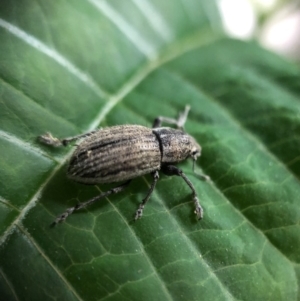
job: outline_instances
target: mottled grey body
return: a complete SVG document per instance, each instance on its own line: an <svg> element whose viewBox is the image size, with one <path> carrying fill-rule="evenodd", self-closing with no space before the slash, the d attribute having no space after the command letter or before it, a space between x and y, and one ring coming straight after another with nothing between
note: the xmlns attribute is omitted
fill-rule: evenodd
<svg viewBox="0 0 300 301"><path fill-rule="evenodd" d="M183 126L186 120L190 106L186 106L185 111L181 113L177 119L173 119L166 117L159 117L154 120L153 129L137 125L125 125L115 126L90 132L76 136L62 139L55 138L49 132L39 137L40 141L46 144L54 146L66 146L71 142L85 138L77 147L70 160L67 173L69 178L78 182L86 184L91 184L110 183L124 181L126 182L99 195L85 202L69 208L55 220L54 224L64 221L67 217L75 211L85 207L109 195L119 193L125 189L132 179L147 174L152 174L153 181L147 194L140 205L135 215L135 220L139 219L143 214L143 210L153 191L159 178L159 170L168 175L173 175L180 176L190 188L193 194L193 200L195 207L195 212L199 220L203 217L203 210L199 202L196 191L192 183L182 171L175 164L190 157L195 161L201 153L201 148L194 138L183 131ZM160 126L164 122L177 125L177 129ZM206 181L209 177L201 175Z"/></svg>
<svg viewBox="0 0 300 301"><path fill-rule="evenodd" d="M98 130L85 139L77 148L71 158L68 169L68 177L78 182L87 184L110 183L123 181L135 178L161 169L162 164L184 161L189 156L191 156L195 142L193 138L181 130L165 127L152 129L138 125L120 125Z"/></svg>
<svg viewBox="0 0 300 301"><path fill-rule="evenodd" d="M121 125L99 130L84 140L77 148L71 158L68 169L68 177L76 181L89 184L100 183L109 183L122 181L130 179L152 172L153 170L160 169L161 155L159 145L157 138L151 129L142 126L134 125Z"/></svg>

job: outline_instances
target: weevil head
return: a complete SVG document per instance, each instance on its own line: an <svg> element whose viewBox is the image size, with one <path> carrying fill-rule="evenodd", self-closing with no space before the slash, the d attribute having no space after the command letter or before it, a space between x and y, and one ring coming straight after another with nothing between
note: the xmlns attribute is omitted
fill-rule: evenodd
<svg viewBox="0 0 300 301"><path fill-rule="evenodd" d="M162 156L162 163L174 163L182 161L188 158L193 158L191 159L196 160L201 153L201 148L194 138L183 131L175 129L167 128L157 128L152 131L157 135L161 146Z"/></svg>
<svg viewBox="0 0 300 301"><path fill-rule="evenodd" d="M193 160L194 161L198 160L197 159L201 154L201 147L192 136L189 136L190 140L191 149L190 150L190 156Z"/></svg>

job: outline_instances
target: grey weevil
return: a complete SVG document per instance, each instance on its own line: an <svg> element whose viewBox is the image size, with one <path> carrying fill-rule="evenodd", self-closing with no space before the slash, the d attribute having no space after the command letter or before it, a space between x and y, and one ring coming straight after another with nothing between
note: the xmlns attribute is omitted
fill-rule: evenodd
<svg viewBox="0 0 300 301"><path fill-rule="evenodd" d="M186 106L184 111L180 113L178 118L174 119L160 116L155 119L152 128L148 128L140 125L119 125L96 130L76 136L62 139L55 138L49 132L39 137L39 139L42 143L54 146L66 146L71 142L84 138L83 140L77 147L70 159L67 174L69 178L77 182L85 184L95 184L121 182L125 181L124 183L96 196L89 200L67 209L64 213L57 217L53 224L61 223L71 214L75 211L83 208L111 194L115 194L123 191L134 178L150 173L153 177L153 181L147 194L139 206L135 214L135 220L142 217L144 208L152 193L158 181L160 169L166 175L176 175L181 177L192 190L195 209L195 213L198 219L203 219L203 210L199 202L196 191L192 183L182 171L175 164L188 158L192 158L194 162L201 153L201 148L194 138L183 131L183 127L187 118L190 107ZM161 127L162 122L176 125L177 129L166 127ZM209 180L209 176L199 175L203 180Z"/></svg>

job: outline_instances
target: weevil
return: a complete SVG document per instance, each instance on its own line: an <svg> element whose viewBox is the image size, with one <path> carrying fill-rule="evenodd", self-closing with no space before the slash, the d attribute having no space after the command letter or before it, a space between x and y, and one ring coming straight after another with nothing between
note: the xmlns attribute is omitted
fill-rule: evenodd
<svg viewBox="0 0 300 301"><path fill-rule="evenodd" d="M175 164L192 157L194 163L201 154L201 148L194 138L186 133L183 129L190 107L186 106L184 111L180 113L177 119L160 116L155 119L152 128L148 128L140 125L119 125L96 130L76 136L62 139L55 138L49 133L39 136L39 140L43 143L57 147L60 146L66 146L77 140L82 140L75 150L70 159L67 171L67 176L74 181L84 184L99 184L106 183L123 182L122 184L102 193L87 201L70 208L55 219L54 224L62 222L73 212L86 207L91 204L107 196L121 192L128 186L132 179L147 174L151 174L153 179L148 192L136 211L134 218L136 220L142 217L144 208L152 193L156 185L159 178L159 171L169 176L175 175L181 177L191 189L195 208L195 213L198 219L203 219L203 210L201 206L195 189L192 183L184 173ZM175 125L177 129L161 126L163 122ZM209 180L209 176L199 175L203 180Z"/></svg>

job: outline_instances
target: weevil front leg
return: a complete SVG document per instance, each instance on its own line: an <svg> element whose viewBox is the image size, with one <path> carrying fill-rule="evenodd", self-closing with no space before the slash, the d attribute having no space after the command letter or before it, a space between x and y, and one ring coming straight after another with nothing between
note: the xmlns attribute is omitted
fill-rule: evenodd
<svg viewBox="0 0 300 301"><path fill-rule="evenodd" d="M183 129L185 123L190 109L190 106L187 105L184 111L180 113L177 119L170 118L162 116L160 116L155 119L152 127L154 128L161 127L162 122L168 123L169 124L173 124L177 126L177 128Z"/></svg>
<svg viewBox="0 0 300 301"><path fill-rule="evenodd" d="M167 175L176 175L182 177L183 179L191 189L193 194L193 198L195 209L195 214L197 215L197 219L199 220L203 218L203 209L200 204L197 195L196 191L192 183L182 171L182 170L175 166L171 165L163 165L161 171Z"/></svg>
<svg viewBox="0 0 300 301"><path fill-rule="evenodd" d="M137 220L142 217L143 213L143 210L145 206L151 195L152 194L155 187L159 178L159 174L158 171L154 171L156 172L152 173L153 177L153 181L149 190L146 196L143 200L135 214L135 218L133 219Z"/></svg>
<svg viewBox="0 0 300 301"><path fill-rule="evenodd" d="M53 225L55 225L62 222L66 220L66 218L70 215L75 211L79 210L86 207L99 200L110 195L111 194L116 194L122 191L128 186L131 181L132 180L130 180L120 185L105 192L83 203L80 203L73 207L67 209L64 213L57 217L55 221L54 220Z"/></svg>
<svg viewBox="0 0 300 301"><path fill-rule="evenodd" d="M55 147L63 146L67 146L69 143L77 140L91 135L97 131L98 130L95 130L82 134L76 136L60 139L52 136L52 134L48 132L38 137L39 141L45 144L54 146Z"/></svg>

